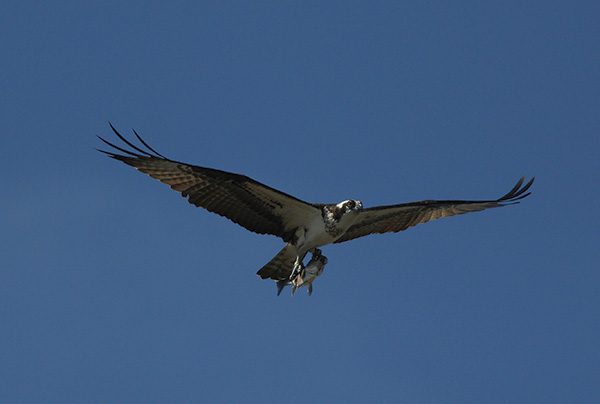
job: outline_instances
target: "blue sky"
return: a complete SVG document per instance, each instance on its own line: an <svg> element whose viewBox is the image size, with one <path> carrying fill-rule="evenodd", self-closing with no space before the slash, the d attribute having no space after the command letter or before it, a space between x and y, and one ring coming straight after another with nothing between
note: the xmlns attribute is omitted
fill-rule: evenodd
<svg viewBox="0 0 600 404"><path fill-rule="evenodd" d="M247 402L533 403L598 402L600 398L599 174L600 170L600 7L597 2L281 2L7 2L0 13L1 66L0 143L3 185L0 191L0 402ZM334 202L355 197L369 206L425 199L500 197L522 175L537 177L533 195L517 206L437 221L396 234L374 236L323 249L330 260L312 295L276 296L274 283L260 280L254 274L282 245L275 237L254 235L222 218L191 206L170 189L96 152L98 134L110 137L108 120L124 132L134 128L162 153L182 161L242 173L310 202Z"/></svg>

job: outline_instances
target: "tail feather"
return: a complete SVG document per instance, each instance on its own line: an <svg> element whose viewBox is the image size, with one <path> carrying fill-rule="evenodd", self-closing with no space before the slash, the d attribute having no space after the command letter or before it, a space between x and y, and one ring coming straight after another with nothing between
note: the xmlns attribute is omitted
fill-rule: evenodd
<svg viewBox="0 0 600 404"><path fill-rule="evenodd" d="M287 244L282 250L257 272L257 273L262 279L287 280L291 274L297 257L297 248L290 244Z"/></svg>

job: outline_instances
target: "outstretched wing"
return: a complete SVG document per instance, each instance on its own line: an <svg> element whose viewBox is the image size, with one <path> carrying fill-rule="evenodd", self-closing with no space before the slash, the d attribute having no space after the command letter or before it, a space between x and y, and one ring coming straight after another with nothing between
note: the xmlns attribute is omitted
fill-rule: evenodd
<svg viewBox="0 0 600 404"><path fill-rule="evenodd" d="M104 142L116 151L99 150L111 157L134 167L138 170L166 184L186 197L190 203L225 217L255 233L276 235L289 242L297 228L321 213L318 208L294 197L260 183L246 176L209 168L201 167L172 160L163 156L151 147L134 131L135 135L145 149L135 145L122 136L114 127L110 125L114 133L131 149L127 150L99 137ZM117 154L117 150L125 154Z"/></svg>
<svg viewBox="0 0 600 404"><path fill-rule="evenodd" d="M498 199L477 201L451 200L442 201L428 200L396 205L375 207L362 210L354 224L335 242L338 243L375 233L399 232L413 226L440 218L504 206L515 203L531 194L528 190L534 182L534 177L523 186L524 178L521 178L510 192Z"/></svg>

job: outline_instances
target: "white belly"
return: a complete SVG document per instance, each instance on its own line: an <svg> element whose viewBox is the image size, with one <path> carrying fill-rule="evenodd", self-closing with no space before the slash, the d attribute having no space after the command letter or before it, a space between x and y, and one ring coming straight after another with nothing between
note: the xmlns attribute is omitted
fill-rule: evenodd
<svg viewBox="0 0 600 404"><path fill-rule="evenodd" d="M299 252L303 253L317 247L332 243L335 239L331 234L326 231L325 226L320 216L310 223L308 227L306 232L304 232L303 237L299 241L298 245L299 249Z"/></svg>
<svg viewBox="0 0 600 404"><path fill-rule="evenodd" d="M353 224L357 216L353 214L347 214L342 219L338 226L339 232L334 235L328 232L327 231L325 225L321 216L314 218L308 226L308 231L303 232L303 236L299 237L298 244L299 256L301 256L312 249L318 247L333 243L337 239L342 236L345 231Z"/></svg>

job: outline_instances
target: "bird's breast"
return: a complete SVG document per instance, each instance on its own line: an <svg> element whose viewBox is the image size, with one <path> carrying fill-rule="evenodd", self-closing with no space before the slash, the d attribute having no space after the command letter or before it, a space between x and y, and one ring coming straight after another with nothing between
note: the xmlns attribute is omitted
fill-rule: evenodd
<svg viewBox="0 0 600 404"><path fill-rule="evenodd" d="M356 215L351 214L347 214L338 221L325 215L322 217L314 218L310 223L306 230L305 236L304 247L306 250L332 243L344 234L344 233L353 223L356 219Z"/></svg>
<svg viewBox="0 0 600 404"><path fill-rule="evenodd" d="M306 249L309 250L316 247L332 243L338 236L333 234L329 232L324 221L319 218L312 221L307 229L305 236L305 241Z"/></svg>

